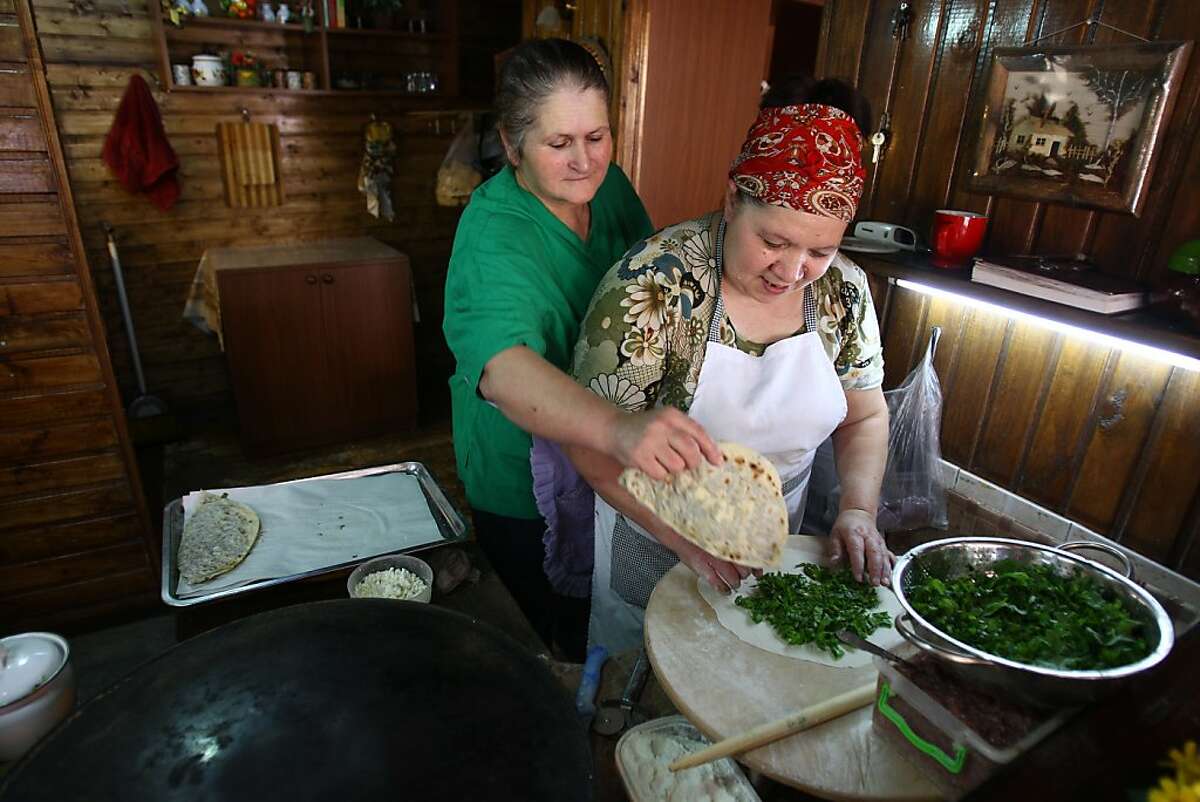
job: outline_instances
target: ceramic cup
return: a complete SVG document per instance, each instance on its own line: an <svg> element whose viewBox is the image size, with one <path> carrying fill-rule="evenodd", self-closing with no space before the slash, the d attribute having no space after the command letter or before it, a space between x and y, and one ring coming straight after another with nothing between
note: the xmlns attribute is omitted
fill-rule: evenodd
<svg viewBox="0 0 1200 802"><path fill-rule="evenodd" d="M289 89L298 90L303 88L303 77L301 71L293 70L289 70L287 73L287 88Z"/></svg>
<svg viewBox="0 0 1200 802"><path fill-rule="evenodd" d="M191 71L191 67L186 64L172 64L172 74L175 85L180 86L189 86L193 84Z"/></svg>
<svg viewBox="0 0 1200 802"><path fill-rule="evenodd" d="M969 211L943 209L935 212L934 221L931 234L932 261L935 266L946 268L956 268L967 264L980 251L987 228L987 216Z"/></svg>

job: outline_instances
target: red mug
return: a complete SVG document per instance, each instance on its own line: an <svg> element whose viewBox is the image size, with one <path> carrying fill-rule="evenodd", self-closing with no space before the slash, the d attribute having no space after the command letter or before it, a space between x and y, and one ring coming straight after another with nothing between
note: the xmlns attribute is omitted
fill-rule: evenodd
<svg viewBox="0 0 1200 802"><path fill-rule="evenodd" d="M966 264L980 251L987 228L987 216L975 212L943 209L935 212L931 238L933 255L931 260L935 266L947 268L957 268Z"/></svg>

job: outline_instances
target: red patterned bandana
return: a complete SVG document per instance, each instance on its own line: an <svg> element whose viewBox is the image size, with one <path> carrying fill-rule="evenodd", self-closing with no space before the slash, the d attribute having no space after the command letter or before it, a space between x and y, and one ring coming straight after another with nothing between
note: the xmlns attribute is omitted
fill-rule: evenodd
<svg viewBox="0 0 1200 802"><path fill-rule="evenodd" d="M821 103L761 109L730 171L730 176L740 189L766 203L848 222L853 219L864 188L861 133L852 118L842 110Z"/></svg>

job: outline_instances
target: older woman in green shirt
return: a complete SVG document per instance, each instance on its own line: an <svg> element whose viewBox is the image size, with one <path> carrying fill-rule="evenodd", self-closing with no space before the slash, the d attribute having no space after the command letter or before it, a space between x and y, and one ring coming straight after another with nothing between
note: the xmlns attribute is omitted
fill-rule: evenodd
<svg viewBox="0 0 1200 802"><path fill-rule="evenodd" d="M519 605L546 642L556 641L568 652L581 657L586 629L586 599L572 605L554 594L542 570L544 527L533 498L530 465L531 432L558 443L583 446L658 476L721 456L699 425L675 409L633 415L577 385L566 373L579 324L599 280L630 246L653 231L644 208L623 172L611 162L612 140L608 117L608 86L598 64L584 48L564 40L540 40L518 46L502 68L497 97L501 134L510 164L474 192L457 229L446 285L444 333L458 365L450 382L457 467L472 509L477 539Z"/></svg>

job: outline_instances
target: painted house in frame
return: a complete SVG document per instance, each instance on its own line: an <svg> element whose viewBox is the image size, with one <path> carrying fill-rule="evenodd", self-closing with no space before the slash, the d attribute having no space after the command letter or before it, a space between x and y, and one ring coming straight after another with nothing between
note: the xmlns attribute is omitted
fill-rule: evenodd
<svg viewBox="0 0 1200 802"><path fill-rule="evenodd" d="M1027 115L1014 125L1009 142L1010 151L1048 157L1057 157L1065 155L1067 145L1072 136L1071 130L1054 121Z"/></svg>

